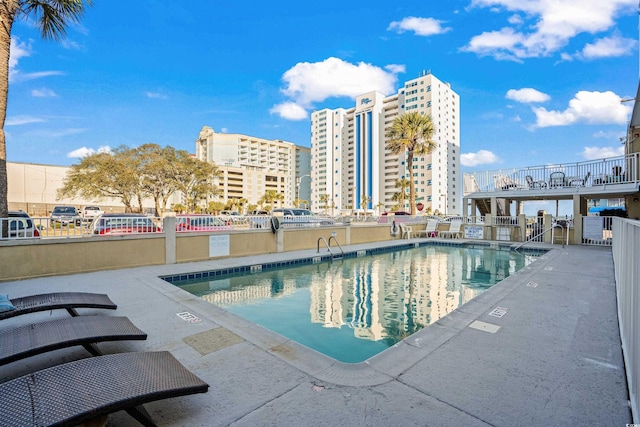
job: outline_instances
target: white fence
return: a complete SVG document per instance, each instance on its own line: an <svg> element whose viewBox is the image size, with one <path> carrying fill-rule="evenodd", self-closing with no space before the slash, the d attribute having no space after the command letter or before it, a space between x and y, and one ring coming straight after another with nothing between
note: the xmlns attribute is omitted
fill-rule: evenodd
<svg viewBox="0 0 640 427"><path fill-rule="evenodd" d="M637 424L640 420L640 360L640 266L639 260L640 237L640 221L616 218L613 221L613 242L612 249L614 262L620 330L633 418Z"/></svg>
<svg viewBox="0 0 640 427"><path fill-rule="evenodd" d="M612 246L612 225L614 217L602 216L585 216L582 220L583 224L582 243L587 245Z"/></svg>

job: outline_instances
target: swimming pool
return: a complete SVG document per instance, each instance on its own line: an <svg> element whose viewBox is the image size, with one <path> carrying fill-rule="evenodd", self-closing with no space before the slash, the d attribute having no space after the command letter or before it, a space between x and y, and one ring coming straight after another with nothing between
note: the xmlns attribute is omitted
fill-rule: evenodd
<svg viewBox="0 0 640 427"><path fill-rule="evenodd" d="M265 265L164 278L180 288L237 315L256 323L342 362L353 363L364 361L441 318L500 281L527 265L544 252L530 251L523 254L504 249L477 245L425 245L399 251L377 250L347 254L345 259L323 262L317 257L293 262L287 266Z"/></svg>

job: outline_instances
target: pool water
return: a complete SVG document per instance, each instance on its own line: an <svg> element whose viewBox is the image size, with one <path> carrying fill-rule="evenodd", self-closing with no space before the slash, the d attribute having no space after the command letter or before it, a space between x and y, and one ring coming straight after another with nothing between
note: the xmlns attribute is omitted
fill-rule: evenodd
<svg viewBox="0 0 640 427"><path fill-rule="evenodd" d="M534 252L524 255L516 252L485 247L445 246L425 246L417 248L328 262L254 273L229 275L216 280L178 281L172 283L205 300L342 362L353 363L364 361L441 318L531 262L542 253Z"/></svg>

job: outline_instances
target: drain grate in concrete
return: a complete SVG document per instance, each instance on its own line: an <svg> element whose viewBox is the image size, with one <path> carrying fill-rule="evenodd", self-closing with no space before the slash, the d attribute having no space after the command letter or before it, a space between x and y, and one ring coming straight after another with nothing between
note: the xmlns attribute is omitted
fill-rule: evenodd
<svg viewBox="0 0 640 427"><path fill-rule="evenodd" d="M527 283L527 287L537 288L538 284L538 283L530 281L530 282Z"/></svg>
<svg viewBox="0 0 640 427"><path fill-rule="evenodd" d="M203 356L233 345L245 341L241 337L224 328L220 327L183 338L183 341L197 351Z"/></svg>
<svg viewBox="0 0 640 427"><path fill-rule="evenodd" d="M496 333L500 328L500 326L476 320L469 325L471 328L490 333Z"/></svg>
<svg viewBox="0 0 640 427"><path fill-rule="evenodd" d="M499 318L503 317L508 311L508 309L503 307L495 307L489 314L489 316L491 316Z"/></svg>

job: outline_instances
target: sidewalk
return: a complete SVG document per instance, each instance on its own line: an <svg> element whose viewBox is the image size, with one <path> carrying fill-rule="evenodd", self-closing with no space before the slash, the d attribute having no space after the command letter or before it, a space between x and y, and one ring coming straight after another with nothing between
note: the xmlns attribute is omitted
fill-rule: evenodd
<svg viewBox="0 0 640 427"><path fill-rule="evenodd" d="M227 313L157 278L161 276L298 257L309 257L309 251L197 263L141 268L0 283L0 292L15 296L56 291L88 291L108 293L119 308L111 313L83 309L82 314L126 316L149 335L148 341L98 344L105 353L123 351L168 350L211 386L208 393L161 401L145 405L154 420L161 426L333 426L337 425L464 426L623 426L631 421L617 319L613 265L610 248L571 246L564 248L555 245L552 251L443 319L366 362L353 365L336 362L273 333ZM88 356L82 348L61 350L0 367L0 382L60 362ZM110 415L108 426L133 426L137 423L123 412ZM59 311L28 315L29 322L68 315ZM188 324L175 314L187 311L203 321ZM2 328L26 322L26 316L1 321Z"/></svg>

